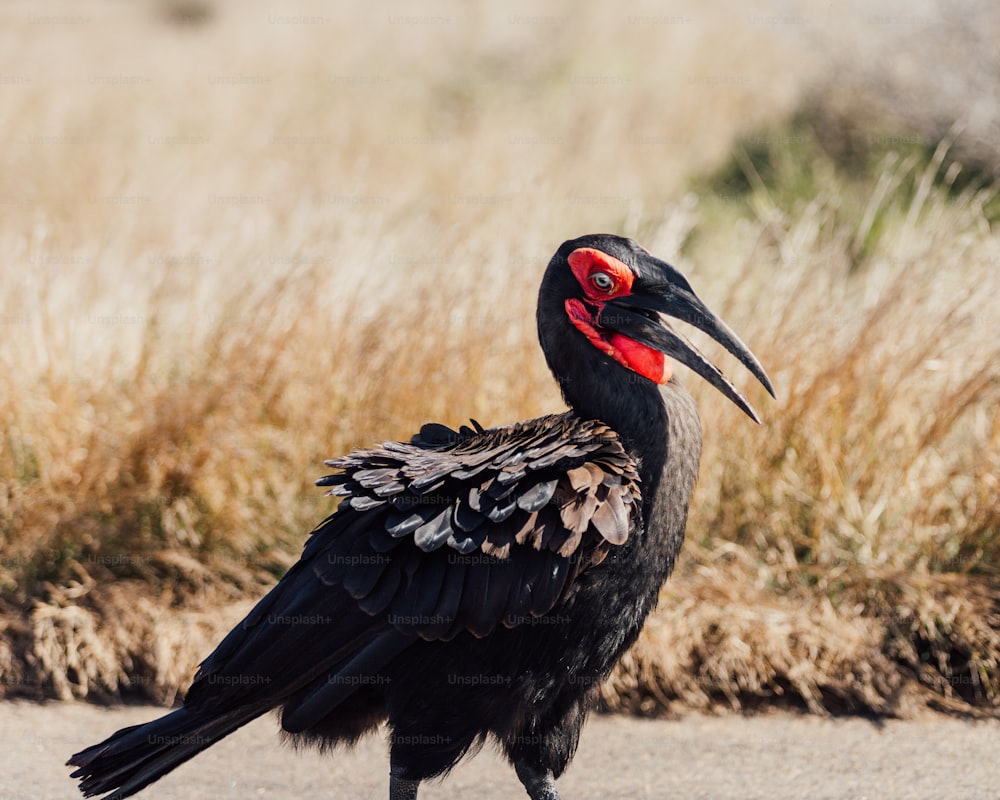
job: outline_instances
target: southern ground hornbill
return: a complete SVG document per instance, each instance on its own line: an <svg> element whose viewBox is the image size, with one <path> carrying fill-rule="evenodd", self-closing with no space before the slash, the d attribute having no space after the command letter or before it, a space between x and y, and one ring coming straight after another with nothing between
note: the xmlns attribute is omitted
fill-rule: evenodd
<svg viewBox="0 0 1000 800"><path fill-rule="evenodd" d="M562 244L550 262L541 283L537 313L540 344L571 411L499 428L426 426L408 443L392 442L327 462L337 473L318 481L344 500L307 540L301 559L202 663L182 708L146 724L127 728L70 758L84 795L130 796L236 729L272 709L281 708L281 725L296 741L326 746L350 744L387 722L391 755L390 800L415 799L420 781L447 773L464 754L491 738L501 747L533 800L557 800L555 783L576 750L581 726L603 678L637 637L681 546L700 455L701 427L693 400L672 375L671 357L693 369L756 420L752 408L717 369L668 323L668 316L700 328L731 352L774 395L768 377L751 352L700 300L680 273L627 238L591 234Z"/></svg>

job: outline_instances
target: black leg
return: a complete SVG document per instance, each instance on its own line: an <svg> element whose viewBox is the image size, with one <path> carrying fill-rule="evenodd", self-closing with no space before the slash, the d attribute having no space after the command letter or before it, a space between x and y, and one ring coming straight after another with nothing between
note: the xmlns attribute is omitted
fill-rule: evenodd
<svg viewBox="0 0 1000 800"><path fill-rule="evenodd" d="M515 769L531 800L560 800L552 772L545 772L520 762L515 764Z"/></svg>
<svg viewBox="0 0 1000 800"><path fill-rule="evenodd" d="M416 779L405 778L395 774L396 770L390 768L390 787L389 794L390 800L417 800L417 794L420 781Z"/></svg>

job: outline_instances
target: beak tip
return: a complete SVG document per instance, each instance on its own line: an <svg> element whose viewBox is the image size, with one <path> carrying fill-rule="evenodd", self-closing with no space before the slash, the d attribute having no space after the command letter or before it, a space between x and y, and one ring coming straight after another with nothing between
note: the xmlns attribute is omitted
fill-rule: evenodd
<svg viewBox="0 0 1000 800"><path fill-rule="evenodd" d="M761 424L761 419L756 411L747 401L737 404L752 421L757 424Z"/></svg>

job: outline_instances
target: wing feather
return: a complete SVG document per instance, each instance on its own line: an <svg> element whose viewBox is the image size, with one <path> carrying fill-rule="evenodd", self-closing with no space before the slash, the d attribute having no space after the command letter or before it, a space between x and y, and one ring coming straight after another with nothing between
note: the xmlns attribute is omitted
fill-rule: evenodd
<svg viewBox="0 0 1000 800"><path fill-rule="evenodd" d="M558 481L557 477L546 481L540 481L524 491L517 494L517 503L520 508L529 512L534 512L539 510L550 502L555 491Z"/></svg>
<svg viewBox="0 0 1000 800"><path fill-rule="evenodd" d="M337 512L313 534L322 544L307 543L307 551L323 551L312 567L324 583L341 583L363 611L374 616L388 614L388 623L402 632L431 640L451 638L464 630L476 636L488 636L499 624L514 626L551 612L571 588L579 573L600 564L610 550L625 543L640 519L641 494L636 466L615 433L600 421L582 420L570 412L498 429L462 428L456 432L442 425L425 425L409 443L391 442L326 462L338 472L317 482L343 499Z"/></svg>
<svg viewBox="0 0 1000 800"><path fill-rule="evenodd" d="M361 610L373 616L382 614L389 606L398 591L402 581L402 572L400 563L396 560L391 560L382 571L378 573L378 578L372 589L365 595L358 599L358 605Z"/></svg>
<svg viewBox="0 0 1000 800"><path fill-rule="evenodd" d="M414 531L413 540L418 547L425 552L434 551L444 544L453 532L451 522L453 511L451 505L440 509L433 517Z"/></svg>

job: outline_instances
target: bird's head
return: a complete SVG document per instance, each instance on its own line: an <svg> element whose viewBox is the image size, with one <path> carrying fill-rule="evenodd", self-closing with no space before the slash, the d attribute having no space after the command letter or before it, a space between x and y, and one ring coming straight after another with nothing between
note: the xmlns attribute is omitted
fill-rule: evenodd
<svg viewBox="0 0 1000 800"><path fill-rule="evenodd" d="M735 356L773 396L771 381L757 359L732 331L705 306L679 271L627 238L596 233L565 242L551 259L541 285L538 310L539 336L547 358L557 376L561 374L557 359L572 358L573 349L593 358L597 350L598 363L616 365L654 384L664 384L672 377L671 357L690 368L730 399L754 420L759 421L752 407L719 370L670 324L670 318L685 322L705 332Z"/></svg>

